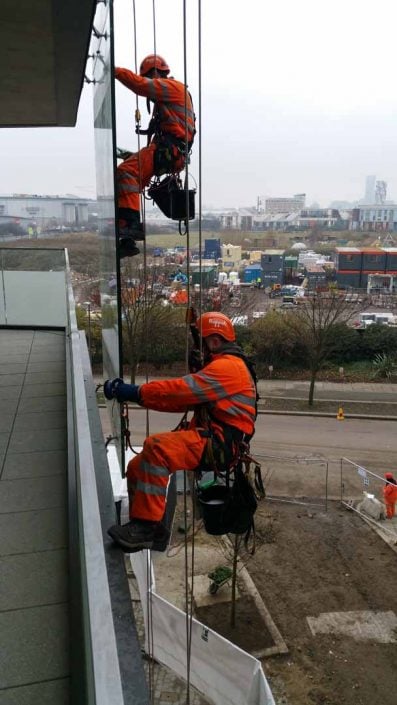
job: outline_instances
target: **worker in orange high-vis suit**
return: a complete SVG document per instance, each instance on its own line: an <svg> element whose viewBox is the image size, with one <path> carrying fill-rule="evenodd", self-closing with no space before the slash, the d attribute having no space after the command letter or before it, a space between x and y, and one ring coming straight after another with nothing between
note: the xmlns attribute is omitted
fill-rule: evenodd
<svg viewBox="0 0 397 705"><path fill-rule="evenodd" d="M133 256L139 253L134 240L144 240L143 228L140 218L140 194L154 175L178 173L184 169L186 155L191 149L195 132L195 119L191 97L184 84L168 76L170 70L168 64L161 56L154 54L146 57L141 63L139 75L125 68L115 68L115 78L136 94L154 102L153 114L147 131L149 144L135 153L129 154L117 169L119 253L121 257Z"/></svg>
<svg viewBox="0 0 397 705"><path fill-rule="evenodd" d="M133 401L146 408L158 411L183 413L189 410L193 410L193 417L186 430L155 434L146 438L142 451L128 463L127 478L130 506L130 520L127 524L113 526L107 531L113 540L125 550L131 552L147 548L156 548L156 541L164 540L166 530L161 522L164 515L169 474L181 470L196 470L200 465L210 435L231 461L239 442L252 438L256 416L256 382L253 369L240 347L235 343L235 332L230 319L220 312L209 312L202 315L196 323L202 339L206 357L204 367L180 378L149 382L139 386L126 384L120 379L105 382L104 389L106 397L120 402Z"/></svg>
<svg viewBox="0 0 397 705"><path fill-rule="evenodd" d="M387 471L384 476L386 481L383 491L384 499L386 507L386 513L387 519L392 519L395 515L395 507L397 499L397 483L392 473Z"/></svg>

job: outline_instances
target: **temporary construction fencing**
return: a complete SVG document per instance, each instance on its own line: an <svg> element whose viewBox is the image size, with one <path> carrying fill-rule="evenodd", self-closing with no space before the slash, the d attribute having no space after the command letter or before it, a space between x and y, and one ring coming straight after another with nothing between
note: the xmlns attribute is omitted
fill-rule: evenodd
<svg viewBox="0 0 397 705"><path fill-rule="evenodd" d="M266 498L269 500L324 507L326 512L328 501L328 463L325 459L312 457L260 455L256 453L255 456L261 464L262 476L266 493Z"/></svg>
<svg viewBox="0 0 397 705"><path fill-rule="evenodd" d="M137 580L145 623L145 651L157 661L165 665L182 678L186 678L189 669L189 682L214 705L276 705L262 668L260 661L230 642L195 619L189 619L191 626L190 648L187 644L187 617L185 613L160 596L156 594L153 568L149 551L141 551L130 556L131 565Z"/></svg>
<svg viewBox="0 0 397 705"><path fill-rule="evenodd" d="M340 482L341 502L350 506L363 498L365 492L372 494L378 499L382 499L382 490L385 482L384 477L364 467L345 457L340 460Z"/></svg>
<svg viewBox="0 0 397 705"><path fill-rule="evenodd" d="M397 539L397 533L395 525L387 521L379 521L385 518L385 506L382 501L383 489L385 485L385 478L345 457L341 459L340 469L341 485L341 503L345 506L361 515L365 520L375 526L378 533L383 537L386 542L395 547Z"/></svg>

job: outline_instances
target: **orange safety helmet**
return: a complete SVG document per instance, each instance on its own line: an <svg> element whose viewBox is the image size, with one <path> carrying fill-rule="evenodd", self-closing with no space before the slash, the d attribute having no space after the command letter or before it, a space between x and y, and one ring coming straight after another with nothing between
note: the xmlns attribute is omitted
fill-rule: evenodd
<svg viewBox="0 0 397 705"><path fill-rule="evenodd" d="M214 334L219 335L229 342L235 342L235 333L233 325L230 319L225 315L219 312L207 312L202 314L197 321L197 327L202 337L203 338Z"/></svg>
<svg viewBox="0 0 397 705"><path fill-rule="evenodd" d="M167 74L170 72L170 68L164 58L156 54L152 54L145 57L142 61L140 67L140 75L144 76L150 71L155 68L160 71L166 72Z"/></svg>

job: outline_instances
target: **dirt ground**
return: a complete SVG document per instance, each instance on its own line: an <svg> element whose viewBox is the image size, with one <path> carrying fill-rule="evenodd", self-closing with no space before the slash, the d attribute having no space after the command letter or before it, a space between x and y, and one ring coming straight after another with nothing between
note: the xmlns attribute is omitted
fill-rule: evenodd
<svg viewBox="0 0 397 705"><path fill-rule="evenodd" d="M254 602L253 598L246 595L241 595L236 604L236 624L232 628L230 615L231 609L231 602L226 602L205 607L195 608L195 615L198 620L241 648L250 653L265 649L274 645L274 642L269 632L261 620Z"/></svg>
<svg viewBox="0 0 397 705"><path fill-rule="evenodd" d="M341 458L346 457L382 476L385 470L395 470L397 441L395 422L351 419L342 423L330 418L310 418L265 415L258 418L256 435L252 444L252 452L261 461L270 494L277 497L320 498L322 508L264 500L255 515L259 537L266 535L267 541L247 563L247 570L289 649L289 654L263 659L262 664L278 705L397 705L396 680L397 644L382 644L375 641L359 641L347 636L320 635L312 636L306 617L318 617L321 613L372 610L396 612L397 554L356 514L343 508L338 501L341 490ZM159 593L184 610L184 557L183 537L180 533L169 555L159 553L155 563L156 581ZM225 559L218 540L200 531L197 535L195 574L204 575ZM355 497L362 497L363 483L355 468L351 472L347 463L343 475L347 490ZM144 438L145 414L136 411L131 420L135 444ZM152 430L169 430L175 421L169 415L153 414ZM242 617L241 631L251 630L251 639L261 628L259 622L250 627ZM368 490L381 498L382 482L372 480ZM324 512L325 461L328 473L328 511ZM255 651L264 645L259 639L249 644ZM206 622L204 609L198 616ZM208 612L208 622L214 617ZM217 628L222 629L221 619Z"/></svg>
<svg viewBox="0 0 397 705"><path fill-rule="evenodd" d="M386 611L394 609L397 574L397 556L358 515L343 509L337 502L331 502L327 513L286 504L262 504L257 513L257 524L260 533L271 521L273 540L261 549L250 561L248 569L263 599L286 642L290 653L285 656L272 657L264 662L264 668L278 705L339 705L346 703L357 705L395 705L397 701L395 682L397 655L397 644L381 644L374 641L358 641L347 636L312 635L305 618L327 612L373 610Z"/></svg>
<svg viewBox="0 0 397 705"><path fill-rule="evenodd" d="M264 658L262 664L277 705L397 705L395 682L397 655L397 644L360 641L348 636L311 634L307 619L325 613L359 611L395 611L395 593L397 581L397 554L355 513L346 509L337 501L328 502L328 511L305 506L263 500L256 513L257 551L252 557L241 551L241 558L275 624L286 643L290 653ZM236 607L236 628L230 628L230 601L195 608L193 615L205 624L250 653L257 652L272 645L272 639L239 577L239 596ZM157 592L184 609L184 538L178 531L178 525L182 524L182 505L180 497L169 554L156 554L155 568ZM194 574L206 574L217 565L231 565L232 550L227 551L219 537L210 536L196 524ZM191 558L191 545L189 541L189 566Z"/></svg>

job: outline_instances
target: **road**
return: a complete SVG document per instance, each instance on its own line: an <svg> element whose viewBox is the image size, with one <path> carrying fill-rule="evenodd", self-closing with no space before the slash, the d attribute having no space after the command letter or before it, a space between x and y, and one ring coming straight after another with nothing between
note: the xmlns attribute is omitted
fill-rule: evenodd
<svg viewBox="0 0 397 705"><path fill-rule="evenodd" d="M260 414L257 420L256 433L251 445L252 453L260 455L275 455L285 457L315 457L327 460L331 463L337 465L342 457L347 457L357 463L375 471L395 470L397 450L396 422L355 419L339 421L335 418L286 416L280 415ZM141 445L145 436L147 412L143 409L130 405L130 427L132 444ZM176 427L182 415L153 412L149 412L149 433L167 431ZM101 417L105 437L111 432L105 409L101 409Z"/></svg>

